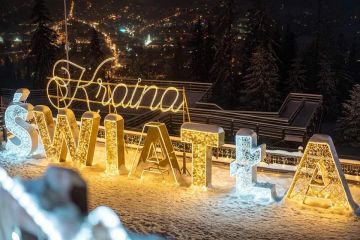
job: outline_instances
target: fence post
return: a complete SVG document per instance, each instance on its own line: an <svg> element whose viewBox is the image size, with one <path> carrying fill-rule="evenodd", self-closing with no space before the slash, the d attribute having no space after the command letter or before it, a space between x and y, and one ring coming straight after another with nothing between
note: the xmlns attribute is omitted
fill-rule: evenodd
<svg viewBox="0 0 360 240"><path fill-rule="evenodd" d="M183 169L183 174L186 174L187 169L186 168L186 154L185 147L185 143L183 143L183 166L182 171Z"/></svg>

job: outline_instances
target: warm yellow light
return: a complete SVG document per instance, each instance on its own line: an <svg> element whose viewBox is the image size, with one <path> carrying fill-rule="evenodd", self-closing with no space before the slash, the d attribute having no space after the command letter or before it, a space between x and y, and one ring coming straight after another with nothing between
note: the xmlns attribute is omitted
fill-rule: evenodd
<svg viewBox="0 0 360 240"><path fill-rule="evenodd" d="M104 82L97 74L103 66L114 60L114 58L109 58L100 63L90 80L84 80L82 79L86 69L74 63L67 60L60 60L55 63L53 67L52 76L47 85L47 93L50 104L55 108L59 110L69 108L74 101L85 102L89 111L92 111L91 107L91 103L100 104L103 106L111 106L115 108L119 107L136 109L143 108L141 109L159 110L163 112L171 112L188 111L187 107L185 89L178 89L174 87L160 87L153 85L140 85L141 79L134 85L122 83L112 83ZM79 78L76 80L71 79L71 73L65 66L68 65L73 68L78 69L79 74ZM57 76L60 69L67 76ZM54 89L57 89L57 95L50 94ZM145 102L147 98L152 99L150 103ZM71 92L70 89L71 83L76 86L71 86ZM96 94L91 95L95 90ZM78 97L80 92L81 97Z"/></svg>
<svg viewBox="0 0 360 240"><path fill-rule="evenodd" d="M93 158L98 128L100 121L100 117L98 113L92 112L85 112L81 119L81 126L79 131L74 113L68 109L63 109L58 112L56 124L55 126L51 110L46 106L39 105L34 108L34 114L42 142L44 146L45 153L47 158L54 162L66 160L67 151L69 151L71 157L74 162L88 165L92 165Z"/></svg>
<svg viewBox="0 0 360 240"><path fill-rule="evenodd" d="M344 211L349 211L354 210L356 205L353 200L343 172L337 154L335 147L330 136L325 135L315 134L309 141L299 164L291 185L286 195L287 199L294 200L303 204L327 208Z"/></svg>
<svg viewBox="0 0 360 240"><path fill-rule="evenodd" d="M124 119L120 115L116 114L108 114L105 118L104 122L105 132L106 159L106 173L109 175L128 174L125 166L125 152L124 129Z"/></svg>
<svg viewBox="0 0 360 240"><path fill-rule="evenodd" d="M224 144L224 131L222 128L215 126L206 124L190 123L184 123L181 128L181 141L189 143L192 143L192 159L193 163L192 170L193 185L201 187L207 187L211 185L211 178L212 156L212 147L219 147Z"/></svg>
<svg viewBox="0 0 360 240"><path fill-rule="evenodd" d="M140 139L137 151L135 155L130 175L139 175L141 172L141 176L146 172L161 174L164 177L165 172L170 173L176 183L180 185L183 184L183 180L181 176L181 173L179 165L165 124L158 122L151 122L144 125L142 134L144 134L145 128L147 128L146 138L145 139L144 144L139 157L140 145L142 139ZM158 150L160 150L161 154L158 154Z"/></svg>

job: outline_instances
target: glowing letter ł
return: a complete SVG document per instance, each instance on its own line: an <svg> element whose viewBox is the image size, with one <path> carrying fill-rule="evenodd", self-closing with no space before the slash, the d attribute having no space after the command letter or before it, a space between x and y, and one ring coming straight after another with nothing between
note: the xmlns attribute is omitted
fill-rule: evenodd
<svg viewBox="0 0 360 240"><path fill-rule="evenodd" d="M245 200L249 200L254 201L261 203L267 203L271 202L276 198L275 185L268 183L261 183L257 182L257 171L256 166L260 161L264 159L266 155L266 145L257 146L257 137L256 133L252 130L248 129L240 129L236 135L236 159L230 165L230 172L231 176L236 176L236 192L238 196Z"/></svg>
<svg viewBox="0 0 360 240"><path fill-rule="evenodd" d="M38 135L36 129L30 124L25 120L29 120L32 118L32 114L30 114L33 109L32 105L28 103L23 103L27 98L30 93L29 89L22 88L17 90L13 97L13 101L10 106L6 109L5 114L5 123L6 127L14 136L7 141L6 146L6 150L11 154L16 154L22 156L27 156L37 149L38 143Z"/></svg>
<svg viewBox="0 0 360 240"><path fill-rule="evenodd" d="M104 124L105 130L106 162L106 173L110 175L127 174L127 171L125 167L125 153L124 130L124 120L120 115L116 114L109 114L105 117Z"/></svg>
<svg viewBox="0 0 360 240"><path fill-rule="evenodd" d="M238 192L245 191L245 193L250 186L251 188L256 179L256 165L265 158L265 150L266 146L264 144L258 147L257 144L257 136L255 132L249 129L240 129L236 135L236 159L230 165L230 173L232 176L236 176L236 189Z"/></svg>
<svg viewBox="0 0 360 240"><path fill-rule="evenodd" d="M57 117L56 126L54 123L51 111L47 106L38 105L34 109L34 113L47 158L48 158L52 161L65 161L68 149L71 157L74 162L88 165L88 166L92 164L98 128L100 121L100 117L98 113L92 112L85 112L81 119L81 126L79 131L74 114L70 109L60 109Z"/></svg>
<svg viewBox="0 0 360 240"><path fill-rule="evenodd" d="M184 123L181 128L181 141L185 142L192 143L192 158L193 164L192 169L193 185L201 187L207 187L211 185L212 149L214 147L220 147L224 142L224 130L220 127L212 125L195 123Z"/></svg>
<svg viewBox="0 0 360 240"><path fill-rule="evenodd" d="M299 164L291 185L287 193L287 199L294 200L303 204L329 208L336 211L343 212L343 211L348 212L356 209L357 207L352 197L339 161L335 147L330 136L326 135L315 134L309 141Z"/></svg>

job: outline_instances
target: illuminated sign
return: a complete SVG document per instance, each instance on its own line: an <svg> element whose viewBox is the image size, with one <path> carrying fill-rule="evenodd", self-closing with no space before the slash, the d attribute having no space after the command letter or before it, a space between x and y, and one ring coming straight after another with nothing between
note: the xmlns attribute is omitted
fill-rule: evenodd
<svg viewBox="0 0 360 240"><path fill-rule="evenodd" d="M193 163L192 170L193 185L200 187L207 187L211 185L211 178L212 156L212 147L219 147L224 144L224 130L220 127L214 126L214 125L194 123L184 123L181 127L181 141L191 143L192 145L192 159Z"/></svg>
<svg viewBox="0 0 360 240"><path fill-rule="evenodd" d="M13 135L13 137L9 138L6 144L7 153L11 154L15 154L21 156L28 156L36 150L38 146L38 135L36 129L30 124L26 121L32 119L32 114L33 106L28 103L24 103L28 97L30 93L29 89L22 88L18 89L14 95L13 100L10 106L6 109L4 118L6 127Z"/></svg>
<svg viewBox="0 0 360 240"><path fill-rule="evenodd" d="M143 132L147 129L146 137L144 143L140 156L138 158L138 153L140 149L139 145L136 153L134 159L132 167L131 174L136 174L140 172L142 176L147 172L159 174L164 178L164 173L170 173L174 180L178 184L183 184L180 168L166 127L164 123L155 122L151 122L144 125ZM160 154L158 153L158 149L160 150Z"/></svg>
<svg viewBox="0 0 360 240"><path fill-rule="evenodd" d="M230 175L236 177L236 190L237 194L244 198L254 199L256 201L269 202L276 197L275 192L275 186L268 183L257 183L257 170L256 165L266 157L266 145L257 146L257 134L252 130L243 128L238 131L236 135L236 158L230 165Z"/></svg>
<svg viewBox="0 0 360 240"><path fill-rule="evenodd" d="M124 129L124 119L120 115L116 114L108 114L105 118L104 122L105 132L105 138L106 160L106 172L108 175L112 175L127 174L128 172L125 166L125 152Z"/></svg>
<svg viewBox="0 0 360 240"><path fill-rule="evenodd" d="M310 205L320 207L331 209L337 211L352 211L357 208L351 194L338 158L336 150L331 137L327 135L315 134L309 141L299 164L291 185L286 195L287 199L294 200L302 204Z"/></svg>
<svg viewBox="0 0 360 240"><path fill-rule="evenodd" d="M47 85L47 93L50 104L55 108L59 110L69 108L74 101L85 102L89 111L92 111L91 105L96 104L104 106L110 106L115 109L119 107L137 109L149 109L152 111L159 110L163 112L186 112L189 119L187 102L184 89L178 89L174 87L169 87L165 88L152 85L141 85L141 78L135 85L123 83L112 83L104 82L102 78L98 77L99 71L108 63L115 59L109 58L101 63L96 69L90 80L83 80L83 76L85 72L85 68L66 60L60 60L56 62L53 68L53 75ZM65 66L67 65L78 70L79 76L77 80L73 80L69 70ZM65 73L65 76L58 75L59 72Z"/></svg>
<svg viewBox="0 0 360 240"><path fill-rule="evenodd" d="M79 131L74 114L70 109L61 109L57 116L56 126L54 123L51 110L46 106L39 105L34 108L34 114L38 127L42 142L44 146L46 157L52 161L65 161L68 149L72 160L76 163L84 164L88 166L92 164L97 135L98 128L100 121L100 117L98 113L92 112L85 112L81 119L81 126Z"/></svg>

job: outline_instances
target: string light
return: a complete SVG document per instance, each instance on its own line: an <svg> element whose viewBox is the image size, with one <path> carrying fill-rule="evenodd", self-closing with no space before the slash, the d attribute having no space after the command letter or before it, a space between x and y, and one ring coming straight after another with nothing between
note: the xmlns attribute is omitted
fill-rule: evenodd
<svg viewBox="0 0 360 240"><path fill-rule="evenodd" d="M15 154L19 156L28 156L37 149L38 145L38 135L36 129L30 124L26 121L32 119L32 114L33 106L28 103L22 103L26 100L30 93L28 89L22 88L18 89L14 95L13 100L10 106L6 109L4 119L7 130L13 134L13 137L8 139L5 147L7 151L6 154Z"/></svg>
<svg viewBox="0 0 360 240"><path fill-rule="evenodd" d="M192 145L192 180L194 186L203 187L207 187L211 185L212 149L214 147L219 147L224 144L224 130L220 127L215 126L206 124L192 123L184 123L181 127L181 141L193 144Z"/></svg>
<svg viewBox="0 0 360 240"><path fill-rule="evenodd" d="M185 107L187 108L186 98L184 90L173 87L162 88L154 85L140 85L141 79L134 85L122 83L117 84L104 82L101 78L96 78L99 71L105 64L114 60L114 58L109 58L100 63L100 64L96 69L92 77L89 81L81 80L84 74L86 69L74 63L67 60L59 60L54 64L52 76L47 85L47 94L50 104L55 108L59 110L62 109L69 108L73 101L85 102L89 111L92 111L91 107L91 103L100 104L103 106L112 106L115 108L119 107L137 109L141 108L148 109L152 111L159 110L163 112L179 112ZM78 80L71 79L71 75L67 68L61 67L64 64L70 65L80 70L80 76ZM61 77L57 75L57 70L61 70L66 73L66 77ZM59 89L60 96L51 94L52 89ZM94 97L90 98L89 92L95 89L97 91ZM152 99L150 105L146 103L144 97L146 96ZM74 83L75 87L70 92L70 83ZM83 95L81 98L76 98L80 90ZM117 94L122 94L119 99L116 98ZM158 92L162 90L162 94ZM172 97L172 101L168 99ZM170 102L167 106L166 102Z"/></svg>
<svg viewBox="0 0 360 240"><path fill-rule="evenodd" d="M265 158L265 151L266 145L257 146L257 136L255 132L249 129L240 129L236 135L236 158L230 165L230 176L236 176L236 189L238 193L246 193L253 185L256 180L256 165Z"/></svg>
<svg viewBox="0 0 360 240"><path fill-rule="evenodd" d="M106 174L110 175L127 174L127 171L125 167L125 152L124 129L124 119L120 115L116 114L108 114L105 118L104 122L105 134L106 161Z"/></svg>
<svg viewBox="0 0 360 240"><path fill-rule="evenodd" d="M92 164L98 128L100 121L100 117L98 113L92 112L85 112L81 119L80 133L77 125L74 113L69 109L61 109L57 116L56 126L54 123L51 110L46 106L39 105L34 108L34 113L43 145L44 147L47 158L54 162L66 160L67 151L68 149L71 157L74 162L88 165Z"/></svg>
<svg viewBox="0 0 360 240"><path fill-rule="evenodd" d="M238 131L236 135L236 158L230 165L230 175L236 177L236 193L242 200L260 203L261 204L267 204L277 199L276 198L275 184L265 183L261 183L257 182L257 170L256 165L266 158L266 145L264 144L257 146L257 134L252 130L243 128Z"/></svg>
<svg viewBox="0 0 360 240"><path fill-rule="evenodd" d="M57 216L56 213L44 210L38 203L39 201L32 195L26 191L20 181L15 181L0 167L0 188L6 191L14 200L18 205L32 220L41 230L47 238L45 239L54 240L61 240L70 239L79 240L103 239L97 232L101 231L112 240L130 240L130 238L114 211L106 207L102 206L98 207L89 213L84 219L80 218L74 222L79 226L75 228L76 232L72 233L62 231L60 226L58 225L62 223L62 219ZM20 239L18 232L13 231L9 237L14 240ZM12 207L18 206L13 202L12 203Z"/></svg>
<svg viewBox="0 0 360 240"><path fill-rule="evenodd" d="M302 204L311 205L328 208L335 210L346 211L351 211L356 209L356 205L352 197L343 172L337 154L335 147L330 136L325 135L315 134L309 141L299 164L291 185L287 193L286 198L298 202Z"/></svg>
<svg viewBox="0 0 360 240"><path fill-rule="evenodd" d="M165 124L157 122L149 122L144 125L142 132L142 137L144 134L145 128L147 128L146 138L145 139L144 144L139 157L140 146L142 138L139 139L139 143L134 158L130 174L136 174L137 171L141 171L141 175L143 175L144 171L161 174L162 175L164 170L166 171L170 170L172 174L174 180L176 184L183 184L183 182L179 165ZM154 155L153 154L157 155L157 145L161 148L163 159L156 159L156 162L150 158ZM156 167L149 167L152 169L145 169L145 167L148 163L152 163ZM160 169L160 161L162 166L166 166L167 169Z"/></svg>
<svg viewBox="0 0 360 240"><path fill-rule="evenodd" d="M14 199L19 205L31 218L42 231L47 236L49 240L61 240L63 239L60 233L52 220L51 213L41 209L40 207L31 195L25 191L24 187L18 181L14 181L11 177L10 178L4 169L0 168L0 184L1 188L11 195Z"/></svg>

